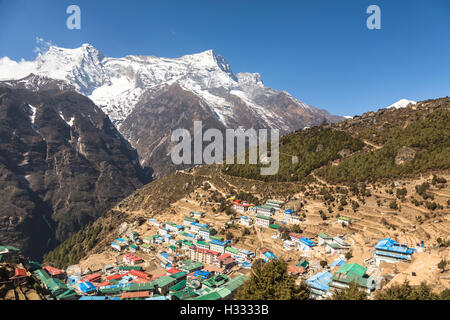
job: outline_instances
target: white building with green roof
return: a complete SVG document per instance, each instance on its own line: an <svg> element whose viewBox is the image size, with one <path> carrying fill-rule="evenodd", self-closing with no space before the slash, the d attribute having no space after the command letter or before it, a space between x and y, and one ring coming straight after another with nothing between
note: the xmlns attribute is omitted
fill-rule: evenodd
<svg viewBox="0 0 450 320"><path fill-rule="evenodd" d="M273 216L275 212L275 208L273 206L263 205L262 206L258 206L257 211L257 215L262 216Z"/></svg>
<svg viewBox="0 0 450 320"><path fill-rule="evenodd" d="M376 279L373 277L366 274L367 268L355 263L351 263L343 266L332 276L330 284L330 288L333 290L337 290L344 289L350 287L350 283L356 283L360 289L369 294L376 288Z"/></svg>
<svg viewBox="0 0 450 320"><path fill-rule="evenodd" d="M255 218L255 225L258 226L265 227L269 227L272 223L273 225L274 220L273 218L263 215L257 215Z"/></svg>

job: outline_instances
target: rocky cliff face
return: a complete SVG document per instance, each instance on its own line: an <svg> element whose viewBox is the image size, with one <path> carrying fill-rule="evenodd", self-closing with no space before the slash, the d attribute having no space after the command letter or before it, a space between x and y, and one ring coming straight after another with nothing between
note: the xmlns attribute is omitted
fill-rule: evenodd
<svg viewBox="0 0 450 320"><path fill-rule="evenodd" d="M106 115L88 99L74 92L64 91L41 91L37 93L22 89L13 89L2 86L0 90L0 203L0 243L13 245L21 247L26 255L38 257L87 223L94 220L104 211L148 181L138 162L137 153L119 133Z"/></svg>

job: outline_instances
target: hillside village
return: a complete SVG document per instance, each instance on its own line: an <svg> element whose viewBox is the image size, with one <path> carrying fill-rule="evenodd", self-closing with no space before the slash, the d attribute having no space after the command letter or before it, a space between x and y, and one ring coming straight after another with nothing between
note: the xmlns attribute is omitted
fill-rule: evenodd
<svg viewBox="0 0 450 320"><path fill-rule="evenodd" d="M7 245L0 248L0 299L35 299L128 300L214 300L233 299L241 286L253 276L255 263L281 260L287 263L287 273L294 277L297 284L306 283L313 299L326 299L353 283L371 299L382 289L407 282L415 286L425 282L437 292L450 288L450 271L446 266L450 258L450 196L448 162L448 110L450 99L429 100L399 110L381 110L335 124L333 129L326 125L298 131L281 139L282 154L280 176L266 180L254 175L255 166L230 167L218 165L202 166L177 171L142 187L96 220L44 256L42 264L22 258L18 249Z"/></svg>
<svg viewBox="0 0 450 320"><path fill-rule="evenodd" d="M149 215L141 211L132 211L133 220L117 225L110 240L103 239L90 254L78 264L62 269L35 262L23 264L15 269L8 281L15 281L19 278L32 278L44 292L43 297L47 299L112 300L215 300L232 299L239 287L250 277L253 263L260 259L267 262L281 258L288 262L287 272L296 278L298 283L304 281L311 290L311 299L328 299L334 291L348 287L353 281L369 296L381 288L408 279L413 285L425 280L439 290L450 287L450 277L436 268L439 262L450 258L448 248L439 246L437 236L450 235L441 231L432 235L429 229L447 230L449 221L445 216L438 218L441 223L420 223L417 217L406 223L413 207L419 212L425 211L404 201L400 211L389 208L389 200L384 199L379 207L376 201L377 194L386 193L382 188L373 190L357 210L348 207L336 214L323 213L323 197L318 198L311 189L286 197L263 200L256 204L229 194L214 184L220 182L216 179L201 180L193 192L173 203L158 214ZM448 211L448 187L427 189L433 193L438 204L443 203ZM226 208L224 213L215 212L214 205L203 200L223 193ZM180 172L176 175L186 177L205 176L206 172L217 172L213 169L199 168ZM2 246L2 263L10 262L16 249ZM412 195L418 182L406 180L398 183ZM392 225L388 228L382 220L366 219L375 212L388 217ZM118 205L117 210L133 210L132 197ZM242 193L243 198L257 200L256 194ZM229 179L230 184L237 179L220 174L220 179ZM442 182L450 176L446 174L441 177Z"/></svg>

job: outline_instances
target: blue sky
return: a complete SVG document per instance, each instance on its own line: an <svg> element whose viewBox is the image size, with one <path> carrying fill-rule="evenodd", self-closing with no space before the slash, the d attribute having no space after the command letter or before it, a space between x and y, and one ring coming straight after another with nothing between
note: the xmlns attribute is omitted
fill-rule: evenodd
<svg viewBox="0 0 450 320"><path fill-rule="evenodd" d="M15 60L23 58L30 60L35 58L36 37L41 37L59 46L73 48L89 42L107 56L118 57L130 54L143 54L168 57L175 57L211 49L224 56L231 65L234 72L259 72L267 86L287 91L306 103L340 115L352 115L387 106L400 99L422 100L450 95L450 0L310 0L306 1L204 0L160 0L94 1L72 0L39 1L33 0L0 0L0 57L7 56ZM71 4L78 4L82 11L82 30L68 30L66 26L66 7ZM368 30L366 26L366 8L374 3L381 8L382 30Z"/></svg>

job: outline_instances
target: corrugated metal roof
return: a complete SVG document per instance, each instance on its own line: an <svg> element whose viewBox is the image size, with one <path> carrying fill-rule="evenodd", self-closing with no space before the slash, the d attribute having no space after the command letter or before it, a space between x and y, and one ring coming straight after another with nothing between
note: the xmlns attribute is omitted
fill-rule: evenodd
<svg viewBox="0 0 450 320"><path fill-rule="evenodd" d="M409 246L399 244L398 242L389 238L388 238L380 240L375 246L375 249L382 250L391 251L397 253L409 254L413 254L414 250L408 247Z"/></svg>
<svg viewBox="0 0 450 320"><path fill-rule="evenodd" d="M329 290L329 284L333 275L329 272L328 271L324 271L316 274L306 280L306 284L311 287L325 292Z"/></svg>

